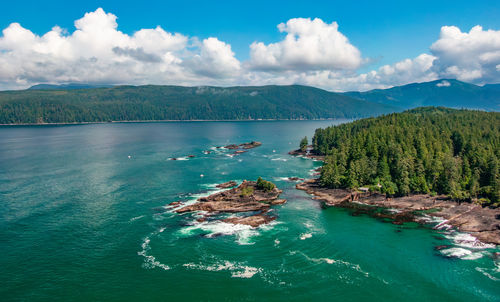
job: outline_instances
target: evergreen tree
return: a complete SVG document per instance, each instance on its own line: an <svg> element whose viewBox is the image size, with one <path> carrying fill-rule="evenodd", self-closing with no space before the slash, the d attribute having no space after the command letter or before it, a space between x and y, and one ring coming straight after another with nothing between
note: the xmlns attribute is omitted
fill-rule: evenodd
<svg viewBox="0 0 500 302"><path fill-rule="evenodd" d="M376 187L380 183L382 192L391 196L433 192L447 195L458 200L481 200L486 205L499 205L500 191L499 163L500 151L500 113L425 107L379 117L359 120L354 122L316 130L312 140L315 151L326 156L320 179L322 185L333 188L356 188L360 186Z"/></svg>
<svg viewBox="0 0 500 302"><path fill-rule="evenodd" d="M303 138L300 142L300 148L302 151L306 151L307 150L308 142L307 136Z"/></svg>

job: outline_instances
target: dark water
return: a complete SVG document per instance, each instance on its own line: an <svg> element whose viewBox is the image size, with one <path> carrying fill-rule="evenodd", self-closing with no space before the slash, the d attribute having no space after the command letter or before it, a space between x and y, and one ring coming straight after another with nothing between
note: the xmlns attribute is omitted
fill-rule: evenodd
<svg viewBox="0 0 500 302"><path fill-rule="evenodd" d="M492 247L474 248L466 243L472 239L464 234L434 230L411 223L398 226L365 216L353 216L346 209L323 209L305 193L294 189L295 184L283 179L290 176L307 177L320 163L287 155L304 135L311 137L315 128L330 125L332 121L292 121L288 122L199 122L112 124L48 127L0 127L0 296L2 301L26 300L35 301L152 301L278 301L500 301L500 263L492 256ZM288 203L273 210L279 217L275 223L256 229L213 222L195 223L196 215L178 215L167 210L165 205L176 200L191 200L215 190L214 184L232 180L255 179L259 176L274 181L283 191ZM227 150L204 155L202 151L221 145L251 141L262 141L264 145L239 156L229 157ZM183 157L190 154L197 156L188 160L169 161L169 157ZM453 246L436 252L434 246L447 244Z"/></svg>

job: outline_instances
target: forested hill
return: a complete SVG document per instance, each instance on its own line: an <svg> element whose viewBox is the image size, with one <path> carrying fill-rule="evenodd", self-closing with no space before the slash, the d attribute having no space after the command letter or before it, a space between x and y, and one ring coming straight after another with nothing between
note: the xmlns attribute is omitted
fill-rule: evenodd
<svg viewBox="0 0 500 302"><path fill-rule="evenodd" d="M423 107L399 113L391 114L375 118L362 119L351 123L316 130L313 140L313 149L322 154L327 154L326 161L321 173L320 181L325 186L336 188L356 188L360 186L371 186L371 190L379 190L389 195L406 195L410 193L433 193L446 194L457 200L477 200L485 204L500 206L500 177L499 173L500 143L500 113L429 107Z"/></svg>
<svg viewBox="0 0 500 302"><path fill-rule="evenodd" d="M480 86L451 79L444 79L429 82L408 84L387 89L377 89L364 92L347 92L345 95L368 101L396 106L407 109L424 106L442 106L460 109L462 108L477 109L492 111L500 111L500 84L492 84Z"/></svg>
<svg viewBox="0 0 500 302"><path fill-rule="evenodd" d="M258 119L306 119L355 118L373 116L396 111L395 107L374 103L319 89L305 86L271 86L249 87L202 87L150 86L122 86L103 88L81 89L64 89L9 91L0 92L0 124L37 123L58 123L157 120L235 120Z"/></svg>

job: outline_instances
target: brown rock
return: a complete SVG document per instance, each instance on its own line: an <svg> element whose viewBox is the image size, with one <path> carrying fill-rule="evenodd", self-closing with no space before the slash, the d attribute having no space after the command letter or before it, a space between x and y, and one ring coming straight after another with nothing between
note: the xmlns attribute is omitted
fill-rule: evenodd
<svg viewBox="0 0 500 302"><path fill-rule="evenodd" d="M236 217L224 219L223 222L235 224L238 224L249 225L253 227L257 227L263 224L266 224L276 219L276 217L272 217L267 215L261 214L256 214L256 215L244 217Z"/></svg>
<svg viewBox="0 0 500 302"><path fill-rule="evenodd" d="M244 143L239 145L239 147L243 148L244 149L249 149L258 147L262 145L262 143L260 142L253 141L249 143Z"/></svg>
<svg viewBox="0 0 500 302"><path fill-rule="evenodd" d="M243 212L259 211L267 209L270 205L265 203L257 202L245 202L223 201L203 201L205 202L200 202L181 208L175 212L180 213L195 211L220 212L232 213Z"/></svg>
<svg viewBox="0 0 500 302"><path fill-rule="evenodd" d="M277 200L282 191L275 187L273 190L267 191L257 189L255 181L244 181L238 187L216 193L206 197L199 198L197 203L182 208L176 211L179 213L194 211L221 212L241 212L260 211L267 210L274 201L277 204L281 204L285 202L284 200ZM220 185L228 185L233 184L230 182Z"/></svg>
<svg viewBox="0 0 500 302"><path fill-rule="evenodd" d="M434 249L435 250L440 250L444 249L449 248L452 246L450 245L437 245L439 246L435 246Z"/></svg>
<svg viewBox="0 0 500 302"><path fill-rule="evenodd" d="M217 188L229 188L237 186L237 185L236 181L230 181L216 185Z"/></svg>
<svg viewBox="0 0 500 302"><path fill-rule="evenodd" d="M285 203L288 201L285 199L278 199L271 201L270 204L273 205L280 205Z"/></svg>
<svg viewBox="0 0 500 302"><path fill-rule="evenodd" d="M344 189L329 189L320 186L318 179L311 179L296 185L297 189L305 191L314 196L313 198L323 201L324 205L351 208L355 207L359 204L373 206L380 208L397 209L398 212L391 214L382 213L372 214L374 217L392 219L394 223L399 224L410 221L415 221L419 223L426 223L419 214L420 211L430 211L426 214L428 215L444 218L445 222L435 227L438 228L445 223L457 228L461 231L470 233L481 241L487 243L500 244L500 220L496 217L500 217L500 208L494 209L467 202L458 203L444 196L432 196L424 194L406 196L402 197L388 198L381 194L376 194L352 192Z"/></svg>
<svg viewBox="0 0 500 302"><path fill-rule="evenodd" d="M287 153L293 156L301 156L305 157L322 161L324 161L325 157L326 156L318 154L315 150L311 150L303 151L300 149L296 149L298 150L293 150ZM310 149L312 149L312 146L310 146Z"/></svg>

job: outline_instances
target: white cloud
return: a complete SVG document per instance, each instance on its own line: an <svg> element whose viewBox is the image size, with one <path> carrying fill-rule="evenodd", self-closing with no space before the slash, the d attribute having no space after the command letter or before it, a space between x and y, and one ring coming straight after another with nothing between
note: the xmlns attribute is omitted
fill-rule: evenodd
<svg viewBox="0 0 500 302"><path fill-rule="evenodd" d="M281 84L299 83L336 91L361 90L367 90L377 88L384 88L416 82L430 81L442 78L454 78L464 81L480 84L500 82L500 31L486 30L479 26L475 26L467 33L453 26L442 26L440 37L430 48L430 54L422 54L413 59L406 59L390 65L386 65L366 73L358 74L354 70L329 68L317 68L317 66L292 71L286 68L263 71L252 77L254 83L258 83L259 76L262 83L270 83L274 81ZM266 48L261 44L264 50L269 50L283 42L271 44ZM273 62L281 62L270 55L269 66ZM266 58L265 51L261 51L258 58ZM283 65L288 67L286 60L282 60ZM447 86L444 82L441 86ZM257 44L251 45L255 48Z"/></svg>
<svg viewBox="0 0 500 302"><path fill-rule="evenodd" d="M236 76L240 69L240 62L235 58L230 45L212 37L207 39L203 40L200 53L195 55L186 65L191 66L191 68L200 74L216 78L223 77Z"/></svg>
<svg viewBox="0 0 500 302"><path fill-rule="evenodd" d="M430 46L431 51L437 58L434 64L433 68L441 77L452 78L456 78L460 80L469 81L481 84L483 83L500 81L500 73L496 66L500 63L500 31L490 30L485 30L480 26L475 26L468 32L462 32L458 27L452 26L442 26L439 39Z"/></svg>
<svg viewBox="0 0 500 302"><path fill-rule="evenodd" d="M11 24L0 34L0 89L23 88L39 83L66 83L71 82L117 84L221 85L305 84L335 91L366 90L446 78L455 78L480 84L500 82L500 31L484 30L478 25L466 33L453 26L442 26L439 39L430 46L430 52L364 73L358 73L358 68L369 60L362 57L360 52L339 30L336 22L328 24L319 19L294 18L278 25L278 29L287 35L281 40L267 45L261 42L255 42L250 45L250 59L244 63L237 60L230 44L213 37L205 39L167 32L162 28L141 29L132 34L127 34L118 30L117 17L100 9L87 13L80 19L75 21L75 28L72 33L57 26L40 36L16 23ZM444 81L436 84L441 87L447 85Z"/></svg>
<svg viewBox="0 0 500 302"><path fill-rule="evenodd" d="M448 81L444 80L436 84L437 87L450 87L451 85L452 84Z"/></svg>
<svg viewBox="0 0 500 302"><path fill-rule="evenodd" d="M313 20L302 18L289 19L286 24L282 23L278 25L279 32L286 32L287 34L283 41L266 45L261 42L255 42L250 45L250 54L251 58L250 63L251 68L259 70L295 70L299 71L308 70L325 70L356 69L362 62L360 51L348 41L347 37L338 31L338 26L336 22L328 24L317 18Z"/></svg>
<svg viewBox="0 0 500 302"><path fill-rule="evenodd" d="M406 59L391 65L385 65L376 70L361 74L359 74L354 71L337 71L327 70L298 72L292 71L287 71L279 73L267 72L253 72L251 77L248 79L253 85L268 84L301 84L313 86L333 91L368 90L378 88L388 88L397 85L402 85L414 82L418 82L431 81L437 79L437 74L431 70L435 57L427 54L423 54L413 59Z"/></svg>
<svg viewBox="0 0 500 302"><path fill-rule="evenodd" d="M130 36L118 30L117 17L99 8L95 12L86 13L83 18L75 21L75 32L68 34L57 26L42 36L38 36L14 22L4 30L0 40L0 85L9 88L25 87L40 82L60 83L65 82L112 83L140 84L152 83L161 84L204 84L229 76L233 70L239 70L239 63L229 45L214 38L205 39L200 46L195 45L195 40L181 34L167 32L159 26L153 29L141 29ZM196 61L196 64L185 64L189 60Z"/></svg>

